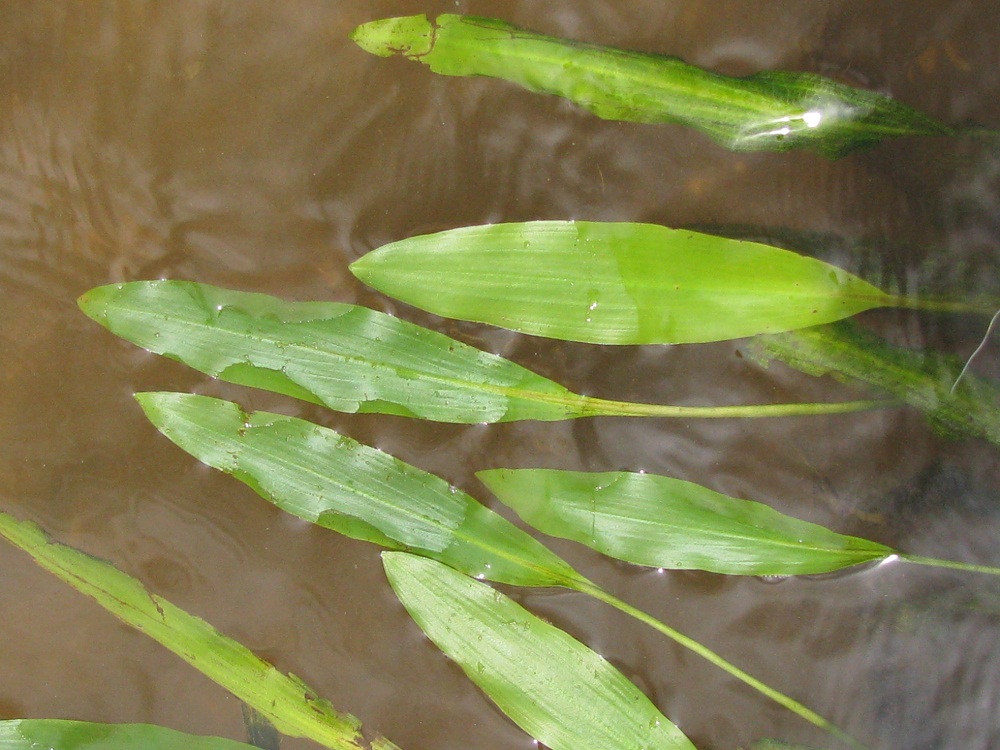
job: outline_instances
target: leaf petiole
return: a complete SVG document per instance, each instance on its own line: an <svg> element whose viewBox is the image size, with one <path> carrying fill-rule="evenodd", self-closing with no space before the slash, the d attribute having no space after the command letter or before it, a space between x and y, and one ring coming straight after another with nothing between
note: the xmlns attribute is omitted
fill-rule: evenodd
<svg viewBox="0 0 1000 750"><path fill-rule="evenodd" d="M576 585L575 590L593 597L646 624L677 643L700 656L725 672L786 708L810 723L826 731L857 750L865 750L864 746L850 735L819 714L785 694L769 686L731 663L704 645L669 626L645 612L621 600L593 583Z"/></svg>
<svg viewBox="0 0 1000 750"><path fill-rule="evenodd" d="M897 558L901 561L924 566L958 570L966 572L982 573L996 576L1000 576L1000 567L987 566L960 562L956 561L932 558L902 553L898 553Z"/></svg>
<svg viewBox="0 0 1000 750"><path fill-rule="evenodd" d="M583 416L615 416L681 418L759 418L839 414L887 408L894 408L902 405L902 401L889 399L810 403L784 403L722 406L684 406L637 403L609 400L585 396L581 409Z"/></svg>

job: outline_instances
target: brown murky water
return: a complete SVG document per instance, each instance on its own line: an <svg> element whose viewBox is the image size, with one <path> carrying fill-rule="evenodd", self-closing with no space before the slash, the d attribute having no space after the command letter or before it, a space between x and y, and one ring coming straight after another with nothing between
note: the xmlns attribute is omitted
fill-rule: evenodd
<svg viewBox="0 0 1000 750"><path fill-rule="evenodd" d="M386 241L463 224L548 218L643 220L678 226L727 227L811 250L876 282L915 292L997 294L1000 226L1000 155L974 142L909 139L832 163L810 155L734 155L683 129L610 123L495 81L438 78L416 64L367 56L346 38L353 26L373 18L427 11L496 15L540 31L669 54L737 75L768 67L813 70L885 91L947 122L1000 126L1000 6L993 0L804 0L794 3L694 0L501 2L60 2L0 5L0 473L3 510L40 522L59 539L113 561L174 602L202 616L406 748L531 748L531 741L496 711L412 625L384 582L377 549L289 519L231 479L203 468L154 432L130 397L141 389L195 390L320 421L444 477L489 502L472 472L491 465L640 470L672 474L920 554L996 564L1000 516L997 448L974 441L943 442L912 412L753 422L589 420L574 423L463 427L332 413L279 397L221 385L118 341L76 311L75 298L91 286L129 278L183 278L295 298L352 301L395 312L516 360L577 390L619 399L712 404L843 397L843 387L742 359L742 344L610 349L545 341L429 317L367 291L347 272L347 263ZM1000 747L1000 591L995 580L894 565L844 575L770 583L694 573L655 573L609 562L568 544L552 543L586 574L817 710L876 748L973 750ZM113 722L152 722L195 733L245 738L239 703L147 638L130 630L6 545L0 545L0 717L61 717ZM705 750L745 747L764 736L828 747L828 737L645 628L577 595L519 590L518 598L608 656ZM895 313L864 317L902 342L968 355L984 331L984 320ZM981 373L1000 375L996 343L975 364Z"/></svg>

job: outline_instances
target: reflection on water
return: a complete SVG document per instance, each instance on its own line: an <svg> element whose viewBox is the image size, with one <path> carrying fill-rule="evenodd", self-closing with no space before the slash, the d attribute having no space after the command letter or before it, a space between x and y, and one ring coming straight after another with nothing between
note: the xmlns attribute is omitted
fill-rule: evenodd
<svg viewBox="0 0 1000 750"><path fill-rule="evenodd" d="M602 122L554 99L530 95L496 81L437 78L418 66L367 56L346 39L351 28L372 18L428 11L494 14L538 31L671 54L736 75L767 67L812 70L889 93L947 123L1000 124L1000 57L994 4L983 0L871 3L664 2L423 3L386 0L342 3L9 4L0 9L0 424L3 509L37 520L64 541L110 559L308 683L404 747L528 748L530 742L491 707L411 624L384 582L376 549L289 520L238 484L195 464L153 432L130 397L135 389L192 389L323 422L435 473L487 500L472 473L492 465L645 470L674 475L919 554L995 563L997 449L971 441L944 443L911 411L747 423L602 419L565 424L431 425L398 418L330 414L312 406L219 384L115 340L76 311L75 297L92 286L122 279L174 277L302 299L337 299L388 310L507 356L580 392L620 399L698 404L840 398L842 386L741 359L741 344L611 349L553 342L437 319L380 297L351 279L346 264L385 241L464 224L546 218L640 220L679 226L725 226L806 250L899 292L997 296L1000 157L982 143L908 139L833 163L807 154L731 155L687 130ZM999 745L1000 676L995 661L1000 605L994 581L895 563L831 578L768 582L639 570L552 543L588 575L816 709L877 748L987 748ZM4 545L0 583L0 716L162 723L186 731L245 737L238 702ZM762 736L825 747L826 737L653 633L575 595L534 591L515 595L610 658L704 749L745 747ZM897 341L968 356L984 331L984 320L890 312L862 318ZM973 365L980 374L1000 374L996 344Z"/></svg>

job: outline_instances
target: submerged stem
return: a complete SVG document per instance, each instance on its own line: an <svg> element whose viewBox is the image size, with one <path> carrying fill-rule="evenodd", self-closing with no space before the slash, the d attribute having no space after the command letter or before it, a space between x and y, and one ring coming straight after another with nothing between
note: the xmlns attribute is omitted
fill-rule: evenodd
<svg viewBox="0 0 1000 750"><path fill-rule="evenodd" d="M986 315L993 315L998 306L997 301L985 302L970 302L959 300L925 298L898 296L893 296L891 300L891 305L900 308L933 312L958 313L968 313Z"/></svg>
<svg viewBox="0 0 1000 750"><path fill-rule="evenodd" d="M702 657L714 665L816 726L828 732L845 743L858 750L864 750L865 746L828 720L792 698L769 686L736 666L705 646L653 617L647 613L621 600L589 581L585 584L575 586L576 590L591 596L648 625L677 643Z"/></svg>
<svg viewBox="0 0 1000 750"><path fill-rule="evenodd" d="M925 566L935 567L1000 576L1000 568L991 566L979 565L939 559L899 553L898 558L902 561Z"/></svg>
<svg viewBox="0 0 1000 750"><path fill-rule="evenodd" d="M840 414L902 406L903 402L898 400L862 400L839 402L763 404L757 405L707 406L682 406L625 402L585 396L580 408L589 416L618 416L686 418L756 418Z"/></svg>

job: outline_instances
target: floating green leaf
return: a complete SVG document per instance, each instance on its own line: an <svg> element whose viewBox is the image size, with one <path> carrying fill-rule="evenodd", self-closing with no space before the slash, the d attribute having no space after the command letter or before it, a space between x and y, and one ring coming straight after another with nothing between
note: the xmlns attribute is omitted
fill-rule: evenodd
<svg viewBox="0 0 1000 750"><path fill-rule="evenodd" d="M192 394L172 393L140 393L136 397L150 420L163 434L194 457L245 482L266 499L291 514L346 535L390 548L416 551L453 566L469 574L518 585L541 586L569 585L583 579L568 565L520 529L442 479L334 431L300 419L266 412L246 413L235 403Z"/></svg>
<svg viewBox="0 0 1000 750"><path fill-rule="evenodd" d="M566 633L536 617L508 597L437 562L402 553L382 553L388 579L403 605L427 636L465 672L516 724L545 746L557 750L622 750L649 749L694 750L694 746L650 701L640 690L602 657Z"/></svg>
<svg viewBox="0 0 1000 750"><path fill-rule="evenodd" d="M833 158L891 137L919 135L952 135L952 129L903 104L872 91L853 88L815 74L781 71L762 72L743 78L728 77L698 68L676 58L593 45L534 33L495 19L443 14L433 22L423 15L376 20L357 27L351 38L366 51L384 57L399 54L428 66L436 73L453 76L486 76L507 80L534 92L560 95L604 119L652 123L675 123L693 127L727 148L737 151L811 149Z"/></svg>
<svg viewBox="0 0 1000 750"><path fill-rule="evenodd" d="M5 750L104 750L255 750L251 745L222 738L195 736L159 726L144 724L107 724L78 721L47 719L17 719L0 721L0 749Z"/></svg>
<svg viewBox="0 0 1000 750"><path fill-rule="evenodd" d="M18 521L4 513L0 513L0 535L32 556L39 565L97 602L125 623L145 633L265 716L281 732L289 736L309 738L324 746L336 750L398 750L394 744L380 737L369 742L364 739L360 722L353 716L338 712L296 676L282 673L240 644L221 634L206 622L183 611L161 597L146 590L139 581L118 570L109 563L53 541L36 524Z"/></svg>
<svg viewBox="0 0 1000 750"><path fill-rule="evenodd" d="M910 563L1000 576L1000 568L912 555L869 540L839 534L820 526L786 516L761 503L730 497L686 481L652 474L627 472L595 473L542 469L497 469L478 472L477 476L506 504L514 509L526 523L550 535L574 540L612 557L641 565L678 569L696 569L731 575L800 575L830 572L865 562L893 557Z"/></svg>
<svg viewBox="0 0 1000 750"><path fill-rule="evenodd" d="M476 474L498 498L517 512L526 523L548 534L577 541L611 557L642 565L665 568L694 569L733 575L796 575L828 572L894 554L892 549L881 544L836 533L817 525L786 516L761 503L733 498L684 480L644 473L618 472L595 473L538 469L496 469Z"/></svg>
<svg viewBox="0 0 1000 750"><path fill-rule="evenodd" d="M542 221L465 227L387 244L351 264L351 270L360 280L386 294L439 315L491 324L539 336L603 344L641 344L707 342L790 330L835 321L875 307L915 304L911 300L895 297L842 270L818 260L771 246L649 224L572 221Z"/></svg>
<svg viewBox="0 0 1000 750"><path fill-rule="evenodd" d="M652 417L764 417L846 412L887 405L869 401L820 404L776 404L712 407L678 406L629 403L579 395L512 362L411 323L360 306L329 302L287 302L267 295L226 290L202 284L180 281L144 281L98 287L81 296L79 303L84 312L116 334L155 353L166 355L222 380L283 393L345 412L377 412L463 423L501 422L528 419L547 421L604 415Z"/></svg>
<svg viewBox="0 0 1000 750"><path fill-rule="evenodd" d="M179 281L150 281L96 287L78 301L84 312L116 334L151 351L165 355L222 380L279 392L345 412L375 412L420 417L439 421L473 423L527 419L550 420L587 415L586 399L512 362L474 348L438 333L361 306L330 302L288 302L266 295L226 290L202 284Z"/></svg>
<svg viewBox="0 0 1000 750"><path fill-rule="evenodd" d="M925 350L918 351L896 346L854 324L843 322L838 324L771 336L761 336L750 341L750 352L764 361L777 359L800 371L816 376L830 374L844 381L873 386L922 411L933 426L945 435L979 437L1000 446L1000 388L995 381L968 374L958 380L964 364L956 358Z"/></svg>

